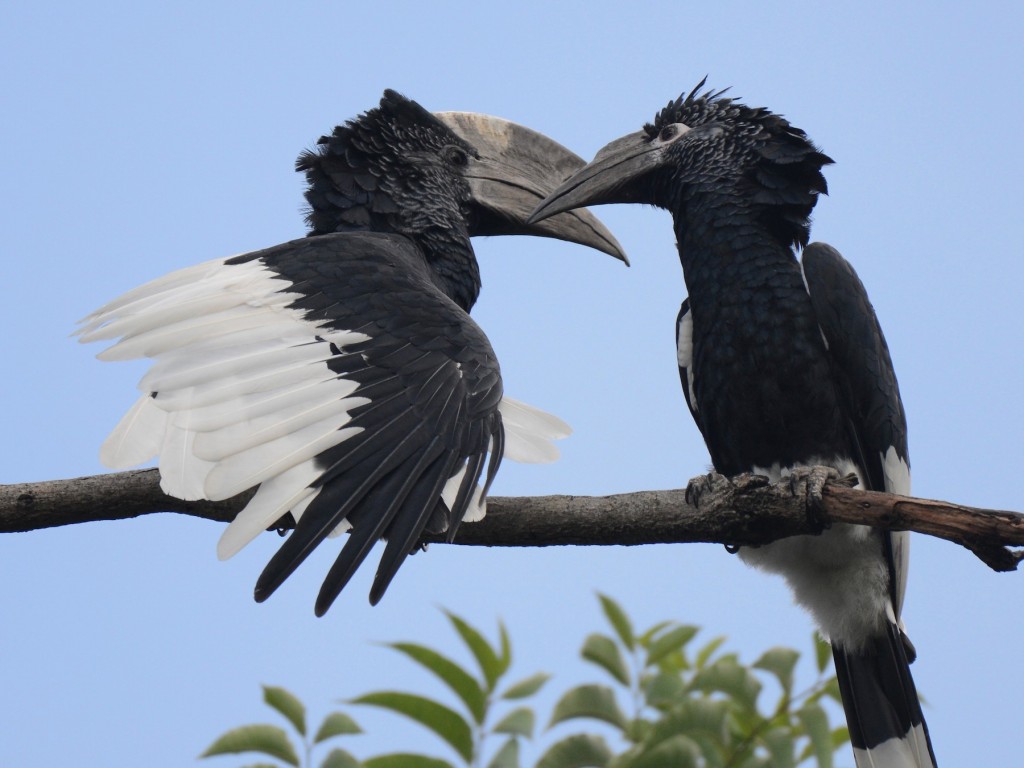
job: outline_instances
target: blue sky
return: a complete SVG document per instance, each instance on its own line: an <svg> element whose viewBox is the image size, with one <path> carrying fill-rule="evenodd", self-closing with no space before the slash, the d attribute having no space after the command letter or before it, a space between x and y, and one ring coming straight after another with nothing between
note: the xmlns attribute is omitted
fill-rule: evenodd
<svg viewBox="0 0 1024 768"><path fill-rule="evenodd" d="M846 10L821 3L518 3L513 6L445 3L18 3L0 10L0 187L4 281L3 483L99 474L98 445L134 398L141 364L102 364L69 336L77 319L132 286L181 266L282 242L303 235L301 178L291 170L296 155L334 125L374 105L385 87L396 88L434 110L462 109L501 115L546 133L588 158L608 140L635 129L699 78L787 116L837 161L827 172L831 193L817 208L812 236L840 248L866 283L889 340L908 412L915 494L993 508L1023 509L1017 476L1024 425L1021 237L1022 11L1011 3L861 3ZM218 525L169 514L0 538L0 766L188 765L223 729L270 717L258 699L260 682L289 686L320 715L336 700L385 687L430 688L422 674L374 643L408 638L443 647L453 639L439 605L490 631L503 618L514 637L518 673L548 670L560 688L598 676L575 660L583 636L601 626L595 590L620 599L642 626L670 617L727 636L748 662L776 643L806 648L812 627L779 580L754 572L716 545L493 551L439 546L408 561L378 608L366 604L371 567L360 573L325 619L314 619L312 601L332 553L320 552L265 605L252 603L251 585L278 542L268 534L226 565L215 560ZM484 289L475 313L501 358L508 393L564 417L576 428L558 464L542 467L504 466L494 490L498 495L601 494L680 486L707 468L707 454L683 404L674 363L673 322L684 291L667 213L639 207L607 206L597 211L628 250L633 268L574 245L516 237L478 242ZM946 765L1018 763L1022 575L996 575L960 547L915 536L905 619L920 656L914 667L938 757ZM361 756L401 747L446 753L426 736L369 713L355 713L374 732L349 744Z"/></svg>

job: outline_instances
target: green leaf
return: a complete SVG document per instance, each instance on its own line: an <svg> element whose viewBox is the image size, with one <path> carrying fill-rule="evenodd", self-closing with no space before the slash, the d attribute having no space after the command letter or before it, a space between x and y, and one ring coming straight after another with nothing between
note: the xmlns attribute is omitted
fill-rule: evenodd
<svg viewBox="0 0 1024 768"><path fill-rule="evenodd" d="M392 753L367 759L363 763L364 768L455 768L452 764L447 761L418 754L406 753Z"/></svg>
<svg viewBox="0 0 1024 768"><path fill-rule="evenodd" d="M663 621L657 623L648 629L636 639L642 647L646 648L654 637L668 627L673 626L676 622L668 621Z"/></svg>
<svg viewBox="0 0 1024 768"><path fill-rule="evenodd" d="M363 733L363 731L351 717L341 712L333 712L326 717L320 726L314 738L313 743L318 744L326 740L335 736Z"/></svg>
<svg viewBox="0 0 1024 768"><path fill-rule="evenodd" d="M536 764L536 768L606 768L613 754L601 736L586 734L578 734L566 738L554 744L544 753Z"/></svg>
<svg viewBox="0 0 1024 768"><path fill-rule="evenodd" d="M824 672L832 658L832 652L830 643L824 638L820 632L815 631L813 634L813 639L815 650L817 670L819 674Z"/></svg>
<svg viewBox="0 0 1024 768"><path fill-rule="evenodd" d="M762 716L760 712L755 709L746 709L736 704L727 698L725 701L730 708L730 714L734 732L745 739L755 736L767 727L774 725L789 725L790 715L788 711L779 717L777 721L769 720ZM704 697L711 700L720 700L710 697Z"/></svg>
<svg viewBox="0 0 1024 768"><path fill-rule="evenodd" d="M494 686L508 664L502 660L480 632L456 615L449 612L445 613L475 658L486 681L488 693L494 690ZM503 642L507 642L507 637Z"/></svg>
<svg viewBox="0 0 1024 768"><path fill-rule="evenodd" d="M837 703L842 703L842 697L837 678L833 676L833 677L826 681L825 685L823 686L823 690L826 695L834 699Z"/></svg>
<svg viewBox="0 0 1024 768"><path fill-rule="evenodd" d="M362 764L354 756L342 749L333 749L320 764L320 768L362 768Z"/></svg>
<svg viewBox="0 0 1024 768"><path fill-rule="evenodd" d="M507 740L495 755L489 764L487 768L519 768L520 764L519 755L519 747L518 740L513 737Z"/></svg>
<svg viewBox="0 0 1024 768"><path fill-rule="evenodd" d="M648 648L647 658L645 665L649 667L656 664L670 654L679 650L689 642L699 631L699 627L687 625L677 625L668 631L653 638Z"/></svg>
<svg viewBox="0 0 1024 768"><path fill-rule="evenodd" d="M499 658L499 677L505 673L510 666L512 660L510 639L505 625L499 620L500 655Z"/></svg>
<svg viewBox="0 0 1024 768"><path fill-rule="evenodd" d="M746 668L740 664L732 654L718 658L715 662L699 671L691 682L691 687L706 692L717 691L727 694L739 705L749 710L755 710L756 699L762 687L760 681Z"/></svg>
<svg viewBox="0 0 1024 768"><path fill-rule="evenodd" d="M795 740L791 731L785 728L775 728L764 733L759 737L771 756L771 768L795 768L797 764L795 753Z"/></svg>
<svg viewBox="0 0 1024 768"><path fill-rule="evenodd" d="M798 711L797 715L805 730L810 740L819 768L831 768L834 749L827 715L824 709L816 703L807 703Z"/></svg>
<svg viewBox="0 0 1024 768"><path fill-rule="evenodd" d="M850 742L850 737L848 727L845 725L841 725L832 730L831 735L833 750L836 750Z"/></svg>
<svg viewBox="0 0 1024 768"><path fill-rule="evenodd" d="M707 735L721 743L727 739L730 715L735 716L735 709L725 701L694 697L690 697L682 701L660 720L655 725L651 732L653 741L664 740L681 733L692 737L698 734Z"/></svg>
<svg viewBox="0 0 1024 768"><path fill-rule="evenodd" d="M635 743L640 743L652 733L655 724L650 720L641 717L630 720L625 729L623 734L626 740Z"/></svg>
<svg viewBox="0 0 1024 768"><path fill-rule="evenodd" d="M702 757L700 748L693 740L681 734L677 734L649 749L642 748L638 755L627 762L630 768L665 768L669 766L673 768L698 768Z"/></svg>
<svg viewBox="0 0 1024 768"><path fill-rule="evenodd" d="M514 735L521 735L527 738L532 738L535 722L535 717L533 711L524 707L515 709L503 718L494 726L493 731L497 733L502 733Z"/></svg>
<svg viewBox="0 0 1024 768"><path fill-rule="evenodd" d="M630 674L622 657L619 647L612 638L602 634L595 633L587 636L580 654L583 658L603 668L619 682L625 686L630 686Z"/></svg>
<svg viewBox="0 0 1024 768"><path fill-rule="evenodd" d="M597 685L584 685L569 690L561 698L555 706L549 726L574 718L590 718L604 721L624 730L628 722L617 704L613 690L609 687Z"/></svg>
<svg viewBox="0 0 1024 768"><path fill-rule="evenodd" d="M384 708L406 716L427 727L454 748L467 763L472 762L473 752L473 743L471 727L459 713L439 703L421 696L398 692L377 692L363 695L351 701L357 704L367 704Z"/></svg>
<svg viewBox="0 0 1024 768"><path fill-rule="evenodd" d="M293 746L286 733L282 728L272 725L248 725L228 731L215 741L200 757L249 752L256 752L274 757L292 766L299 766L299 759Z"/></svg>
<svg viewBox="0 0 1024 768"><path fill-rule="evenodd" d="M264 685L263 690L265 703L272 707L285 717L293 726L300 735L306 736L306 714L305 707L300 700L284 688Z"/></svg>
<svg viewBox="0 0 1024 768"><path fill-rule="evenodd" d="M850 743L850 739L849 731L846 725L842 725L835 728L831 731L831 741L833 754ZM814 743L808 742L801 754L800 758L800 762L804 761L814 753Z"/></svg>
<svg viewBox="0 0 1024 768"><path fill-rule="evenodd" d="M843 725L832 730L831 734L832 744L832 752L833 756L838 751L849 743L850 739L848 729ZM809 740L799 756L799 764L816 754L816 745Z"/></svg>
<svg viewBox="0 0 1024 768"><path fill-rule="evenodd" d="M664 672L645 678L642 688L647 704L654 707L668 707L687 698L687 693L683 681L678 673Z"/></svg>
<svg viewBox="0 0 1024 768"><path fill-rule="evenodd" d="M486 694L477 680L458 664L428 647L412 643L392 643L387 646L406 655L430 671L443 681L459 698L466 706L477 724L483 723L486 711Z"/></svg>
<svg viewBox="0 0 1024 768"><path fill-rule="evenodd" d="M696 667L703 668L707 663L711 657L726 640L725 636L721 636L713 639L699 650L696 657Z"/></svg>
<svg viewBox="0 0 1024 768"><path fill-rule="evenodd" d="M787 698L791 695L793 682L793 673L800 654L794 650L780 647L776 647L765 652L752 666L769 672L777 678L784 691Z"/></svg>
<svg viewBox="0 0 1024 768"><path fill-rule="evenodd" d="M615 600L603 594L598 593L603 611L622 643L630 651L634 650L635 642L632 625L630 620L625 612Z"/></svg>
<svg viewBox="0 0 1024 768"><path fill-rule="evenodd" d="M516 683L511 686L502 694L501 698L506 699L519 699L531 696L539 690L552 676L545 673L537 673Z"/></svg>
<svg viewBox="0 0 1024 768"><path fill-rule="evenodd" d="M681 701L642 731L637 728L637 735L643 737L631 739L640 746L638 750L630 750L630 758L622 763L631 767L638 755L651 752L661 744L683 735L692 742L705 760L699 764L708 768L722 768L726 765L733 766L747 766L748 762L741 758L753 753L751 748L738 753L735 748L742 743L742 739L732 727L737 708L727 701L690 695ZM666 747L673 750L679 747Z"/></svg>

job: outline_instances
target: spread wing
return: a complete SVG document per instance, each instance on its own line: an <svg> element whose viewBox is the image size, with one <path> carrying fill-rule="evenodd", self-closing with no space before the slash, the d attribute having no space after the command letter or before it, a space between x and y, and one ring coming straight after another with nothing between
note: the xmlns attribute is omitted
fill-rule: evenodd
<svg viewBox="0 0 1024 768"><path fill-rule="evenodd" d="M256 599L267 598L327 535L351 528L350 536L323 584L315 609L323 614L380 537L388 539L370 596L375 603L425 530L453 535L462 520L482 517L486 491L507 448L502 413L508 414L509 455L524 460L550 460L558 455L549 441L569 433L563 422L522 404L503 400L499 364L481 328L433 284L419 249L401 236L373 233L341 233L305 238L261 251L183 269L129 292L82 321L82 341L119 338L100 358L152 357L155 362L139 384L144 394L103 445L100 458L116 469L158 458L163 490L185 499L225 499L258 485L255 496L225 531L218 546L219 557L228 558L290 511L297 525L257 581Z"/></svg>

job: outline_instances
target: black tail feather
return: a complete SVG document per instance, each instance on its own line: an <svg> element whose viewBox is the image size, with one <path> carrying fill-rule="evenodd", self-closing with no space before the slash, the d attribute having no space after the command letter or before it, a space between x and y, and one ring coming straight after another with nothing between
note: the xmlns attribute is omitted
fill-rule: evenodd
<svg viewBox="0 0 1024 768"><path fill-rule="evenodd" d="M936 763L930 739L910 670L902 635L895 625L889 624L886 633L870 639L864 647L852 652L840 646L833 646L833 656L851 740L859 766L932 768ZM879 762L880 755L895 758Z"/></svg>

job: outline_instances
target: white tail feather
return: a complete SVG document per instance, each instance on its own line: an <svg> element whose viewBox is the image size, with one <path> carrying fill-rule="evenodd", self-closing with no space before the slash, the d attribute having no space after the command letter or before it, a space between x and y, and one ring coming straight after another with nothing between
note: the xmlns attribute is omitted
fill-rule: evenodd
<svg viewBox="0 0 1024 768"><path fill-rule="evenodd" d="M506 428L506 439L504 451L504 457L520 463L550 463L556 461L560 455L558 448L546 438Z"/></svg>
<svg viewBox="0 0 1024 768"><path fill-rule="evenodd" d="M504 396L499 405L499 410L502 414L503 422L509 422L517 426L550 439L561 439L570 436L573 430L565 421L556 416L517 400Z"/></svg>
<svg viewBox="0 0 1024 768"><path fill-rule="evenodd" d="M571 427L560 418L522 402L504 396L498 407L505 427L506 442L504 456L515 461L525 463L547 463L555 461L559 456L559 451L551 441L564 438L571 434Z"/></svg>

